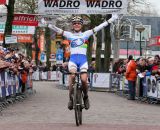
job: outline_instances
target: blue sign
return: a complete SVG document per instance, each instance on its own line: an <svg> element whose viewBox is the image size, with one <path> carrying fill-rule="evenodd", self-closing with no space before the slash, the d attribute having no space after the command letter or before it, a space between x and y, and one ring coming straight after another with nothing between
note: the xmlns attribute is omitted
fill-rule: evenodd
<svg viewBox="0 0 160 130"><path fill-rule="evenodd" d="M63 50L62 49L58 49L56 55L56 60L57 64L62 64L63 62Z"/></svg>
<svg viewBox="0 0 160 130"><path fill-rule="evenodd" d="M59 53L57 54L56 55L56 60L63 60L63 53Z"/></svg>
<svg viewBox="0 0 160 130"><path fill-rule="evenodd" d="M42 62L46 62L46 54L42 52L40 56L41 63Z"/></svg>

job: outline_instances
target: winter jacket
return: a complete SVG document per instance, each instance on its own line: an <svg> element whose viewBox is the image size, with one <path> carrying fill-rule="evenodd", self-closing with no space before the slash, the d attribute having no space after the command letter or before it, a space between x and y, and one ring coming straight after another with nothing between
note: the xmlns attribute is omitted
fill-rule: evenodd
<svg viewBox="0 0 160 130"><path fill-rule="evenodd" d="M134 60L130 60L127 66L126 73L126 79L130 81L136 81L137 77L137 74L136 70L137 66L135 61Z"/></svg>

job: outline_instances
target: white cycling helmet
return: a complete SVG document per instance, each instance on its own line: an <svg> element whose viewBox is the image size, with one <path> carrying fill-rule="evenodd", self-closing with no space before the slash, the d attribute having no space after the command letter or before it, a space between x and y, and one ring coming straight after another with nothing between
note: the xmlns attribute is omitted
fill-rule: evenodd
<svg viewBox="0 0 160 130"><path fill-rule="evenodd" d="M79 16L74 16L72 19L72 23L79 22L82 24L83 24L83 19Z"/></svg>

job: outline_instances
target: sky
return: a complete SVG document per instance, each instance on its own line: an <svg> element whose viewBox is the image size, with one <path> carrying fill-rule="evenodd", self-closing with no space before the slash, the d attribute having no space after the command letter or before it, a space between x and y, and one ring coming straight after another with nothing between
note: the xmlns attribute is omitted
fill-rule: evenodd
<svg viewBox="0 0 160 130"><path fill-rule="evenodd" d="M157 13L160 14L160 2L159 4L160 0L149 0L147 1L153 5L153 9L154 7L156 11L157 9Z"/></svg>

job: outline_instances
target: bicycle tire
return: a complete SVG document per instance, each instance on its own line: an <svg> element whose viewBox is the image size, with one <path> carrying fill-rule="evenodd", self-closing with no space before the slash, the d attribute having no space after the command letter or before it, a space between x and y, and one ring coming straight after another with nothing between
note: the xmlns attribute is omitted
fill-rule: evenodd
<svg viewBox="0 0 160 130"><path fill-rule="evenodd" d="M74 107L75 115L76 125L79 126L80 125L79 118L78 110L77 103L77 84L75 84L74 87Z"/></svg>
<svg viewBox="0 0 160 130"><path fill-rule="evenodd" d="M78 111L79 124L82 125L82 92L80 88L79 87L77 91L77 95L78 99L77 97L78 101L78 105L79 103L78 107L77 105L78 109L77 107Z"/></svg>

